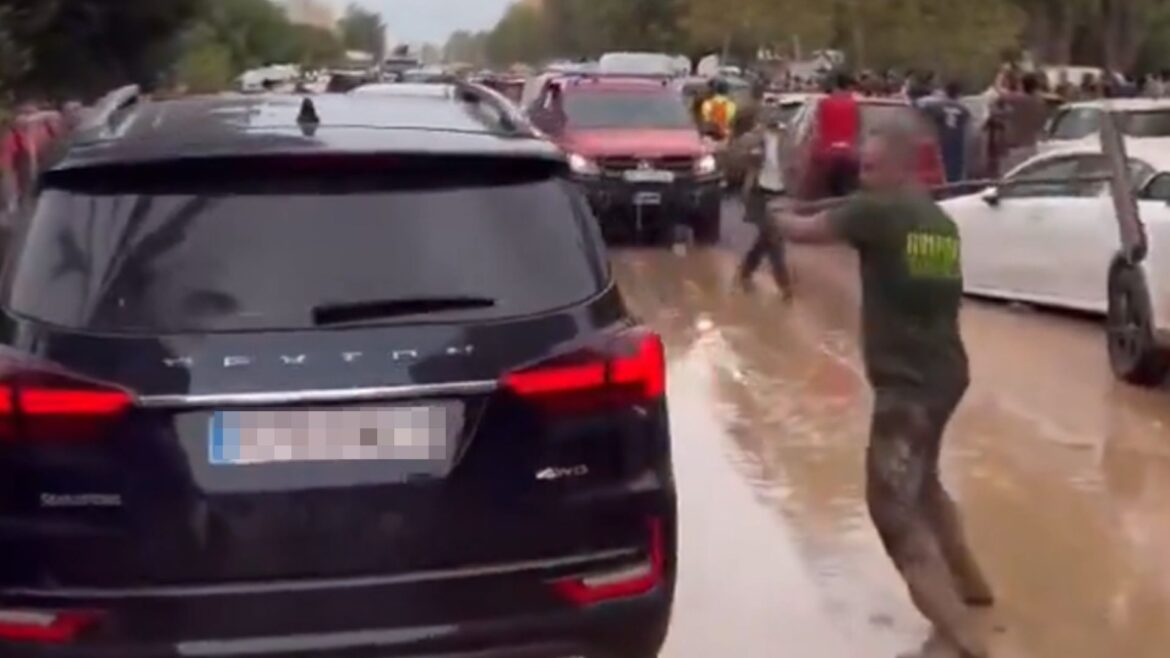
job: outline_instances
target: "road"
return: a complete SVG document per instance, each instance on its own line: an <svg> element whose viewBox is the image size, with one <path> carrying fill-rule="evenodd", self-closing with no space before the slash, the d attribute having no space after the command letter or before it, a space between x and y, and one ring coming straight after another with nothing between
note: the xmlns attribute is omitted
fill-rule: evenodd
<svg viewBox="0 0 1170 658"><path fill-rule="evenodd" d="M853 255L840 248L800 248L792 252L799 297L790 307L781 303L762 272L758 292L746 294L731 286L737 257L753 231L733 217L728 219L728 244L681 255L658 249L615 249L614 267L631 307L664 336L668 351L672 421L681 511L680 583L666 658L777 658L890 657L918 648L927 633L881 549L863 506L862 464L870 401L856 339L859 292ZM1002 602L981 620L997 658L1151 658L1166 656L1170 635L1170 520L1170 391L1143 391L1117 383L1109 373L1099 321L972 301L963 310L963 330L972 361L973 384L948 433L943 478L966 512L972 538Z"/></svg>

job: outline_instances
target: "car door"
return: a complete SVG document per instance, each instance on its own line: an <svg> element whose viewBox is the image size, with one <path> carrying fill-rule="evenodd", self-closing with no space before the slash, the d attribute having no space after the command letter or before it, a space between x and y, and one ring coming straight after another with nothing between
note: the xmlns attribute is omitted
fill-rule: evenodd
<svg viewBox="0 0 1170 658"><path fill-rule="evenodd" d="M1163 172L1152 176L1140 190L1138 194L1139 214L1147 236L1149 250L1144 263L1150 289L1151 300L1155 309L1155 325L1159 327L1170 326L1170 283L1165 275L1170 269L1170 173Z"/></svg>
<svg viewBox="0 0 1170 658"><path fill-rule="evenodd" d="M1050 303L1075 309L1104 312L1106 305L1106 287L1101 283L1107 280L1109 266L1120 245L1119 233L1107 182L1103 180L1099 182L1082 181L1071 184L1067 196L1052 199L1052 209L1026 223L1022 228L1031 244L1044 246L1045 251L1037 252L1036 293ZM1098 153L1076 156L1077 167L1074 175L1082 178L1107 176L1109 172L1106 158ZM1130 166L1132 178L1139 182L1149 176L1150 167L1135 159Z"/></svg>
<svg viewBox="0 0 1170 658"><path fill-rule="evenodd" d="M984 193L983 199L989 210L981 216L986 222L971 222L962 235L964 261L973 261L977 278L968 282L968 291L1016 299L1033 299L1049 287L1043 280L1043 266L1039 258L1051 256L1039 227L1047 224L1047 216L1059 211L1060 202L1072 196L1072 182L1063 182L1075 175L1079 163L1078 156L1040 156L1019 166L1006 177L1003 184Z"/></svg>

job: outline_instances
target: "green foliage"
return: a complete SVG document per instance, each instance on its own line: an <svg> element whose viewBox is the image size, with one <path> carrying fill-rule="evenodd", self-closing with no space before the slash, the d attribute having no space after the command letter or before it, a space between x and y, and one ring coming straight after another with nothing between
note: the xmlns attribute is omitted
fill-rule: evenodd
<svg viewBox="0 0 1170 658"><path fill-rule="evenodd" d="M288 61L296 62L309 67L317 67L330 64L338 61L344 57L345 48L337 34L330 30L316 26L304 25L292 25L291 30L290 41L291 57Z"/></svg>
<svg viewBox="0 0 1170 658"><path fill-rule="evenodd" d="M200 0L117 0L6 0L3 16L5 48L24 55L13 71L6 65L9 85L21 95L55 97L96 95L114 86L134 82L149 86L156 82L159 70L168 63L158 61L169 52L167 47L195 16Z"/></svg>
<svg viewBox="0 0 1170 658"><path fill-rule="evenodd" d="M443 49L443 59L448 62L456 62L480 65L487 63L487 43L489 32L456 31L449 38Z"/></svg>
<svg viewBox="0 0 1170 658"><path fill-rule="evenodd" d="M1170 0L819 0L544 0L538 12L526 5L513 7L488 36L490 59L497 62L534 61L551 57L595 56L608 50L653 50L683 52L693 57L725 49L749 57L760 45L788 53L799 42L804 53L827 46L846 50L853 65L928 68L968 78L987 77L1005 52L1029 49L1048 63L1074 62L1127 68L1140 60L1145 67L1170 65ZM461 54L473 51L466 35L448 45Z"/></svg>
<svg viewBox="0 0 1170 658"><path fill-rule="evenodd" d="M378 62L384 58L386 48L386 26L380 14L366 10L355 4L350 4L345 14L338 24L342 42L347 49L364 51L373 54Z"/></svg>
<svg viewBox="0 0 1170 658"><path fill-rule="evenodd" d="M283 8L272 0L202 0L204 4L197 20L184 35L180 49L182 56L176 68L177 81L193 91L205 92L224 88L243 71L265 65L292 63L312 67L328 65L344 57L344 48L338 35L330 30L314 26L293 24L288 19Z"/></svg>
<svg viewBox="0 0 1170 658"><path fill-rule="evenodd" d="M231 54L224 45L213 40L206 40L196 44L185 52L176 67L177 83L191 93L211 93L225 90L230 84L233 77L233 68Z"/></svg>
<svg viewBox="0 0 1170 658"><path fill-rule="evenodd" d="M513 62L538 61L549 56L552 51L543 23L541 13L529 5L515 4L505 14L496 27L486 39L485 50L488 61L498 64L507 64Z"/></svg>
<svg viewBox="0 0 1170 658"><path fill-rule="evenodd" d="M9 26L12 12L11 8L0 8L0 109L4 106L5 102L12 93L15 83L28 70L30 63L26 49L18 43Z"/></svg>

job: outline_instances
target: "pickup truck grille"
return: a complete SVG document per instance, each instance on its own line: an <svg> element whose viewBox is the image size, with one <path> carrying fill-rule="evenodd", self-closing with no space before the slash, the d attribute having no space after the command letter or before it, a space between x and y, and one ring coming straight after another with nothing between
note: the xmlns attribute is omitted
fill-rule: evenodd
<svg viewBox="0 0 1170 658"><path fill-rule="evenodd" d="M607 173L619 173L630 170L637 169L642 162L648 163L648 168L671 171L678 173L689 173L693 171L695 158L691 156L669 156L658 158L640 158L632 156L612 156L598 158L598 166Z"/></svg>

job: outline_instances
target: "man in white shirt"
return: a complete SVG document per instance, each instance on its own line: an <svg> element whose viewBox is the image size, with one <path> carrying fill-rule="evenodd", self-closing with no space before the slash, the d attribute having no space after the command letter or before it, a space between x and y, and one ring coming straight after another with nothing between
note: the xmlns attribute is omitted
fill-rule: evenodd
<svg viewBox="0 0 1170 658"><path fill-rule="evenodd" d="M744 188L745 206L745 220L757 226L758 232L756 239L741 264L738 275L741 285L748 290L753 288L753 277L766 256L769 261L775 281L785 300L792 298L791 283L786 263L783 240L772 222L768 220L767 206L769 201L785 192L780 154L781 143L784 127L775 116L764 116L758 126L742 138L747 141L743 150L749 158Z"/></svg>

